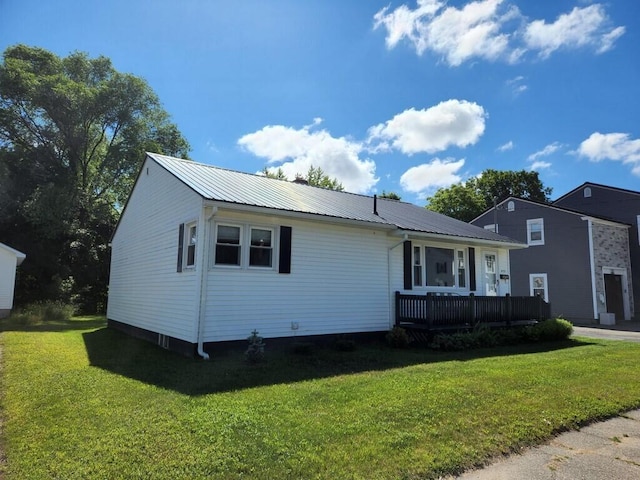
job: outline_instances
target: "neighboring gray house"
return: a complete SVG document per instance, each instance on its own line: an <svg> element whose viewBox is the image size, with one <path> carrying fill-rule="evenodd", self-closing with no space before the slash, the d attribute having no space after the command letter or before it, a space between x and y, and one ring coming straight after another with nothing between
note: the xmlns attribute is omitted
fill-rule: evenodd
<svg viewBox="0 0 640 480"><path fill-rule="evenodd" d="M576 210L627 224L631 226L629 230L629 248L631 264L631 282L633 290L633 304L640 307L640 192L607 186L594 183L587 182L557 199L553 204L557 206ZM607 282L620 282L624 279L614 273L607 277ZM635 308L635 319L640 318L639 308Z"/></svg>
<svg viewBox="0 0 640 480"><path fill-rule="evenodd" d="M16 272L17 267L23 262L26 257L24 253L18 251L0 242L0 319L9 315L13 307Z"/></svg>
<svg viewBox="0 0 640 480"><path fill-rule="evenodd" d="M182 353L205 355L205 344L246 339L254 328L265 338L387 331L394 325L394 291L421 294L435 292L462 295L504 295L510 292L509 249L525 247L519 242L408 203L335 191L228 170L180 159L148 153L113 236L107 316L110 325Z"/></svg>
<svg viewBox="0 0 640 480"><path fill-rule="evenodd" d="M581 323L599 321L611 323L616 320L629 320L633 315L634 307L630 276L631 268L629 253L629 225L557 206L510 197L497 204L497 209L489 209L470 223L529 244L528 249L510 251L512 294L517 295L539 294L551 304L552 316L561 316L571 321ZM610 282L612 276L618 279L618 283Z"/></svg>

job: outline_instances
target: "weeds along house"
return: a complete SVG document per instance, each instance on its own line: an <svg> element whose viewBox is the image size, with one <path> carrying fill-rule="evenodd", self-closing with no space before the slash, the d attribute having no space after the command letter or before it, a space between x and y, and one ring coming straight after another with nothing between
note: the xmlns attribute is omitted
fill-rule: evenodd
<svg viewBox="0 0 640 480"><path fill-rule="evenodd" d="M334 191L220 168L156 154L148 153L112 239L112 253L107 317L110 325L182 353L205 355L215 342L243 340L256 328L264 338L310 336L349 333L384 332L394 325L394 291L422 294L433 292L459 294L504 295L510 292L509 249L524 247L520 242L404 202Z"/></svg>

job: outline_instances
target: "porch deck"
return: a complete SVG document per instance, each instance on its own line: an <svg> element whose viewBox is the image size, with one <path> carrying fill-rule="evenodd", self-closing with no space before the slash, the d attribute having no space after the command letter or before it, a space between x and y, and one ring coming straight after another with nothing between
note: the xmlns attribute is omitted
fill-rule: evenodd
<svg viewBox="0 0 640 480"><path fill-rule="evenodd" d="M467 296L426 294L428 295L407 295L396 291L395 302L395 325L412 330L419 330L429 332L458 331L471 329L479 325L485 325L493 328L534 324L550 317L550 304L546 302L539 296L525 297L515 297L508 294L504 297L490 296L477 296L473 294Z"/></svg>

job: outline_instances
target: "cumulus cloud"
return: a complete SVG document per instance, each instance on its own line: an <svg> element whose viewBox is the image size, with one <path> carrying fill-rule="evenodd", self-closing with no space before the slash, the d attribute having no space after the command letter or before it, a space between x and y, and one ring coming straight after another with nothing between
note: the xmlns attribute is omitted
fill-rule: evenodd
<svg viewBox="0 0 640 480"><path fill-rule="evenodd" d="M310 166L319 167L331 178L337 178L349 192L365 193L371 190L378 180L375 175L375 164L372 160L361 158L364 149L362 144L343 137L334 137L326 130L311 130L320 124L321 119L314 119L313 124L298 129L281 125L269 125L253 133L246 134L238 140L238 145L257 156L266 158L269 163L278 165L289 178L293 178L297 173L306 174Z"/></svg>
<svg viewBox="0 0 640 480"><path fill-rule="evenodd" d="M421 152L431 153L444 150L451 146L465 147L476 143L485 130L485 120L487 116L483 107L475 103L462 100L453 99L441 103L427 109L417 110L413 108L403 111L384 123L370 128L368 143L370 150L377 151L393 148L409 155Z"/></svg>
<svg viewBox="0 0 640 480"><path fill-rule="evenodd" d="M544 58L560 48L570 49L588 46L594 46L597 53L602 53L612 48L613 44L625 31L625 27L618 27L611 29L606 28L608 18L602 5L596 4L581 8L576 7L569 13L560 15L554 23L547 23L543 20L536 20L528 24L524 33L524 39L527 47L539 51L539 55Z"/></svg>
<svg viewBox="0 0 640 480"><path fill-rule="evenodd" d="M606 160L620 161L624 164L630 165L634 174L640 176L640 139L631 139L629 134L625 133L614 133L604 134L596 132L581 143L576 153L594 162Z"/></svg>
<svg viewBox="0 0 640 480"><path fill-rule="evenodd" d="M482 59L492 61L501 60L512 63L518 60L528 51L537 52L544 59L559 48L570 49L590 47L600 54L611 49L619 37L625 33L625 26L611 27L611 22L602 4L594 4L581 8L576 6L571 12L562 14L552 23L541 20L528 21L515 6L503 0L479 0L468 3L460 8L448 6L446 1L432 0L418 0L415 9L404 4L392 10L387 6L374 14L374 28L384 28L386 32L386 45L390 50L406 39L413 47L418 55L430 51L441 57L452 67L473 59Z"/></svg>
<svg viewBox="0 0 640 480"><path fill-rule="evenodd" d="M450 185L461 182L461 177L458 173L465 163L464 159L457 160L450 158L442 160L436 157L431 162L409 168L401 177L400 182L403 190L421 195L432 189L451 186Z"/></svg>

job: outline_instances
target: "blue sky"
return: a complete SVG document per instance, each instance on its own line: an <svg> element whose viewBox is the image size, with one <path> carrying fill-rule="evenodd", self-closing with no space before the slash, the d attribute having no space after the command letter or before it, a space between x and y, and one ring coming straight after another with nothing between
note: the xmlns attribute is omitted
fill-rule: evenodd
<svg viewBox="0 0 640 480"><path fill-rule="evenodd" d="M116 69L145 78L192 147L191 158L197 161L247 172L280 167L291 177L305 172L311 164L338 178L348 191L371 194L392 191L421 206L435 190L469 178L488 168L503 170L535 169L556 198L587 180L640 191L640 4L639 0L475 1L408 0L404 2L342 0L275 1L136 0L86 1L0 0L0 49L19 43L45 48L63 57L76 50L111 58Z"/></svg>

